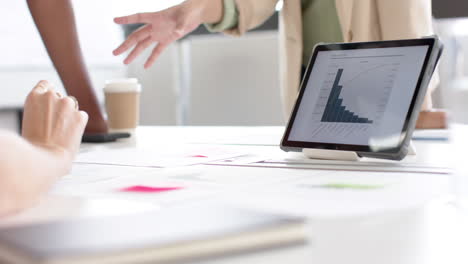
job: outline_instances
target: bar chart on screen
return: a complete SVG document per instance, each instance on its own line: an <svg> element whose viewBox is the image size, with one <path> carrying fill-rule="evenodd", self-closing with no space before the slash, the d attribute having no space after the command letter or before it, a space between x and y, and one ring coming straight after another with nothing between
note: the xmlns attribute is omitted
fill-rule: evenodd
<svg viewBox="0 0 468 264"><path fill-rule="evenodd" d="M403 55L367 56L348 56L345 54L338 54L330 58L330 62L328 67L325 80L320 88L319 97L312 116L314 122L320 123L311 134L320 134L325 133L344 138L361 134L369 134L373 126L378 126L386 110L387 105L391 95L395 80L399 72L400 60Z"/></svg>
<svg viewBox="0 0 468 264"><path fill-rule="evenodd" d="M372 123L372 121L366 118L362 118L357 115L353 112L346 110L346 108L343 104L343 99L339 98L343 86L339 85L340 79L343 73L343 69L341 67L337 72L330 94L328 98L327 103L323 112L321 120L323 122L331 122L354 123Z"/></svg>

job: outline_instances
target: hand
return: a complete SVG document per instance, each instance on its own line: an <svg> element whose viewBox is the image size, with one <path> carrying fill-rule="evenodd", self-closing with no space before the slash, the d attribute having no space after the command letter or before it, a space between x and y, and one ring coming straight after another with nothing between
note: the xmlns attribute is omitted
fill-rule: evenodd
<svg viewBox="0 0 468 264"><path fill-rule="evenodd" d="M185 22L186 19L180 9L180 6L176 6L159 12L149 13L141 13L123 17L115 18L114 22L118 24L129 24L142 23L146 24L131 34L113 53L115 55L119 55L133 47L133 49L124 61L125 64L129 64L146 49L154 43L158 43L153 49L151 54L144 65L145 68L149 68L156 60L168 45L184 36L195 29L200 24Z"/></svg>
<svg viewBox="0 0 468 264"><path fill-rule="evenodd" d="M442 110L431 110L429 111L421 111L418 118L416 125L417 130L418 129L446 129L448 126L448 117L447 112L446 112Z"/></svg>
<svg viewBox="0 0 468 264"><path fill-rule="evenodd" d="M66 96L65 97L54 91L53 87L46 81L40 81L27 97L24 108L23 129L22 134L24 138L34 145L60 155L65 155L71 161L78 151L82 136L84 130L89 116L84 111L79 111L76 99Z"/></svg>
<svg viewBox="0 0 468 264"><path fill-rule="evenodd" d="M118 24L132 24L139 23L146 24L131 34L118 48L113 51L113 54L117 56L134 47L133 49L124 61L125 64L129 64L145 50L154 43L158 43L153 49L151 54L144 65L146 69L152 65L164 50L167 46L191 32L195 29L202 23L213 23L219 21L222 16L222 0L188 0L181 4L168 9L157 12L147 13L142 13L121 17L115 18L114 22Z"/></svg>

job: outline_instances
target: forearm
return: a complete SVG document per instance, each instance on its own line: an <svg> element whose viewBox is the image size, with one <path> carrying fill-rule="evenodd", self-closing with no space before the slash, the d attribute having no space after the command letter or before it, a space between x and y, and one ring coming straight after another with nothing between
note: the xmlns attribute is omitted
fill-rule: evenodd
<svg viewBox="0 0 468 264"><path fill-rule="evenodd" d="M4 132L0 132L0 217L31 206L40 198L40 195L47 191L54 182L70 170L72 157L64 151L54 151L50 149L34 146L22 138L14 134Z"/></svg>
<svg viewBox="0 0 468 264"><path fill-rule="evenodd" d="M90 117L90 125L104 123L104 119L88 73L84 61L78 39L72 5L70 0L27 0L28 6L48 52L68 94L77 98L80 104L80 108L88 113Z"/></svg>
<svg viewBox="0 0 468 264"><path fill-rule="evenodd" d="M187 16L193 19L199 24L210 23L217 23L222 20L223 14L223 0L187 0L180 5L186 13L191 13L193 16Z"/></svg>

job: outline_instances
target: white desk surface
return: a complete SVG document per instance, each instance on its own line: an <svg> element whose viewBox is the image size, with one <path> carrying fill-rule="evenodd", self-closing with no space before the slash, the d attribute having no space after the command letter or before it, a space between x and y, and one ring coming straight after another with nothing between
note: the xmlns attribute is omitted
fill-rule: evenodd
<svg viewBox="0 0 468 264"><path fill-rule="evenodd" d="M58 182L49 195L36 207L11 218L2 220L1 225L5 226L48 221L59 219L96 217L104 215L116 215L151 210L162 210L173 205L195 200L216 199L264 210L305 215L309 220L308 231L309 241L306 245L260 252L201 262L218 264L239 263L249 264L266 263L367 263L371 264L396 263L468 263L468 255L465 249L468 241L468 217L466 211L458 206L462 192L468 194L467 181L461 175L466 176L466 166L459 166L454 174L396 173L375 173L375 177L394 178L413 189L395 188L376 196L376 202L372 201L372 190L367 194L346 193L336 197L327 193L318 196L302 191L298 195L293 187L300 183L316 178L359 176L363 172L339 172L327 170L204 165L189 166L174 168L156 168L102 165L94 164L75 164L71 174ZM110 149L116 150L147 149L162 153L174 149L215 147L223 150L236 151L270 157L287 157L277 146L283 133L282 127L139 127L133 140L102 145L84 144L81 153ZM463 164L461 141L415 140L418 155L405 160L404 164L418 164L422 166L456 167ZM183 185L187 189L161 194L132 194L115 192L117 187L147 184ZM340 197L357 197L361 207L350 209ZM454 133L467 135L468 127L457 126ZM374 176L372 172L367 172L366 177ZM405 204L406 198L415 202ZM378 204L381 199L386 204Z"/></svg>

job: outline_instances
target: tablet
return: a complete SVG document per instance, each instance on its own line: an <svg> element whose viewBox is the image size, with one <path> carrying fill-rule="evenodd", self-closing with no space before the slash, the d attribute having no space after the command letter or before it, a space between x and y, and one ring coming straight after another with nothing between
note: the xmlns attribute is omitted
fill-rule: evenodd
<svg viewBox="0 0 468 264"><path fill-rule="evenodd" d="M320 44L315 47L302 82L299 94L281 143L281 148L286 151L301 151L305 148L352 151L363 157L370 157L399 160L406 156L410 139L433 72L442 51L442 46L436 36L426 38L390 41L334 44Z"/></svg>

